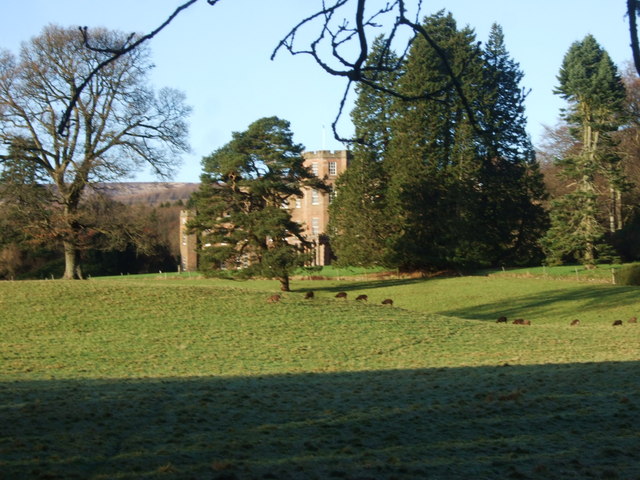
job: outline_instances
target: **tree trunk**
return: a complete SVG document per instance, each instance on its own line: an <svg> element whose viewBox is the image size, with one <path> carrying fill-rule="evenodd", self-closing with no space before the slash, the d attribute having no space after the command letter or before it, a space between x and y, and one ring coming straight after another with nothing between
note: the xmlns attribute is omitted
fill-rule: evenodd
<svg viewBox="0 0 640 480"><path fill-rule="evenodd" d="M616 219L617 207L617 200L616 193L613 187L610 187L610 196L609 219L609 229L612 234L616 231L617 223Z"/></svg>
<svg viewBox="0 0 640 480"><path fill-rule="evenodd" d="M617 228L617 230L621 230L624 226L623 222L622 211L622 194L620 190L621 189L616 189L616 200L617 198L616 206Z"/></svg>
<svg viewBox="0 0 640 480"><path fill-rule="evenodd" d="M281 291L285 292L289 292L290 290L290 286L289 277L290 276L287 275L280 277L279 280L281 284Z"/></svg>
<svg viewBox="0 0 640 480"><path fill-rule="evenodd" d="M583 261L583 266L588 270L595 269L596 266L595 261L595 248L593 242L586 242L585 249Z"/></svg>
<svg viewBox="0 0 640 480"><path fill-rule="evenodd" d="M65 270L64 274L62 278L68 280L78 279L82 279L82 275L78 261L78 250L72 242L65 241L63 244L64 248L65 264Z"/></svg>

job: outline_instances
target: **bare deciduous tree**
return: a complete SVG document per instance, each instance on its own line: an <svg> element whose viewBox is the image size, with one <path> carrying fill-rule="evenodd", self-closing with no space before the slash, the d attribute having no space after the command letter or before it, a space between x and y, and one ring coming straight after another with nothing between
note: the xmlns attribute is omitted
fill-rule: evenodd
<svg viewBox="0 0 640 480"><path fill-rule="evenodd" d="M52 239L63 243L65 255L65 278L80 278L78 255L84 228L80 207L83 194L90 184L121 178L147 164L160 176L168 176L177 164L181 153L188 150L186 117L190 114L182 93L166 87L156 95L147 85L147 74L151 67L148 48L140 44L126 53L115 58L111 50L112 45L123 45L138 38L106 30L92 31L92 49L86 48L86 38L80 30L48 26L41 35L24 44L18 58L7 52L0 53L0 142L4 148L0 153L0 161L6 165L16 161L32 165L52 184L51 193L52 222L47 226ZM57 128L64 116L68 117L61 135Z"/></svg>

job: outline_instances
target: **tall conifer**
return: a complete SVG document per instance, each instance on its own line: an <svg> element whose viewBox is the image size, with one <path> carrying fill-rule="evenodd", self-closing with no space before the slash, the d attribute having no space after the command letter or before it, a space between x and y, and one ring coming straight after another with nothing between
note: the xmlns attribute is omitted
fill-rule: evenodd
<svg viewBox="0 0 640 480"><path fill-rule="evenodd" d="M520 85L524 75L519 66L509 55L505 45L502 28L494 23L484 50L482 101L478 108L478 116L483 132L481 150L484 159L482 171L482 211L485 241L493 247L491 261L512 264L540 261L541 257L539 239L547 228L547 216L542 206L542 201L546 195L545 188L533 147L526 131L525 101L526 93Z"/></svg>
<svg viewBox="0 0 640 480"><path fill-rule="evenodd" d="M549 263L559 263L573 256L588 266L593 266L598 256L609 250L603 238L605 229L598 217L598 190L595 177L600 173L615 173L617 162L612 160L610 133L618 128L621 123L625 90L616 67L609 56L592 35L588 35L581 41L574 42L565 56L558 77L559 85L555 92L569 103L563 116L572 128L572 132L581 145L581 151L576 155L558 160L562 175L572 190L567 194L554 202L551 214L552 227L545 239ZM620 184L622 180L617 174L609 176L615 185Z"/></svg>
<svg viewBox="0 0 640 480"><path fill-rule="evenodd" d="M397 96L386 95L365 86L359 88L357 103L352 116L359 142L354 148L354 160L339 182L338 198L332 207L332 224L337 235L333 240L340 262L362 264L382 262L396 267L424 269L474 267L501 263L525 263L540 258L538 240L545 227L545 215L541 205L544 188L526 128L524 109L525 95L520 86L523 75L518 66L507 54L501 28L494 25L485 50L480 49L473 31L468 27L459 30L451 14L443 11L424 20L423 28L439 47L438 52L422 37L417 37L399 74L390 73L381 58L393 64L397 59L384 49L385 43L380 38L366 67L376 68ZM423 98L424 92L431 92L429 98Z"/></svg>
<svg viewBox="0 0 640 480"><path fill-rule="evenodd" d="M330 220L331 244L340 264L350 265L369 266L386 263L388 254L386 243L389 231L389 220L386 210L386 197L387 179L383 168L390 139L390 124L392 116L392 97L383 91L361 84L357 88L357 98L351 116L355 129L356 140L353 146L353 157L347 170L341 175L336 184L338 194L330 206ZM365 67L377 70L373 76L380 87L390 89L394 87L399 75L399 61L396 55L388 49L384 37L379 37L375 41Z"/></svg>
<svg viewBox="0 0 640 480"><path fill-rule="evenodd" d="M418 95L426 91L435 92L429 99L414 101L397 100L388 160L384 166L389 176L389 199L390 211L396 223L392 243L397 264L408 268L441 267L476 263L480 246L475 240L475 196L478 174L476 131L441 56L422 38L418 36L409 53L405 72L398 82L398 90L408 97ZM469 103L473 104L477 95L476 86L481 83L481 57L475 41L475 35L469 27L459 31L451 14L442 12L425 19L423 26L440 47L463 89Z"/></svg>

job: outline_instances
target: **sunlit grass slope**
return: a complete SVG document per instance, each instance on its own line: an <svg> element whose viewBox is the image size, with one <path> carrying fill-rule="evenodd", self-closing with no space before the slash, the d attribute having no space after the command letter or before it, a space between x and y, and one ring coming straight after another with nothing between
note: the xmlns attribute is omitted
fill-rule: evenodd
<svg viewBox="0 0 640 480"><path fill-rule="evenodd" d="M0 472L8 478L483 478L638 478L640 474L640 435L636 429L640 399L640 328L626 320L640 312L638 288L534 278L486 277L296 281L278 304L265 301L278 289L274 281L234 282L156 275L72 282L0 282ZM531 326L494 323L500 315L531 320ZM348 300L333 298L337 291L348 292ZM355 302L357 294L368 294L369 302ZM307 290L315 290L314 300L302 298ZM379 304L387 297L395 300L392 307ZM575 317L582 321L576 328L568 325ZM625 321L619 328L611 325L617 318Z"/></svg>
<svg viewBox="0 0 640 480"><path fill-rule="evenodd" d="M625 320L640 310L640 299L635 288L468 277L422 281L383 281L317 285L315 300L303 300L301 291L284 294L281 303L268 304L269 291L219 287L215 282L201 281L199 286L168 281L8 282L2 284L2 320L0 326L0 345L4 354L3 378L106 378L219 375L242 375L483 365L633 360L638 359L638 330L630 326L615 329L610 326L616 318ZM496 317L503 315L531 319L533 329L494 324ZM359 292L368 292L368 304L332 298L337 287L345 288L352 298ZM394 298L395 307L380 305L381 299ZM580 328L568 328L573 317L581 320Z"/></svg>

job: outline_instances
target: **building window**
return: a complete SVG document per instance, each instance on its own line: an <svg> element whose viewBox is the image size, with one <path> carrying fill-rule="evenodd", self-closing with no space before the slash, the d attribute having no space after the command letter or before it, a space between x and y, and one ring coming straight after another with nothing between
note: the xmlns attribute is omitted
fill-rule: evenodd
<svg viewBox="0 0 640 480"><path fill-rule="evenodd" d="M337 162L330 162L328 163L329 175L335 176L336 174L337 176Z"/></svg>
<svg viewBox="0 0 640 480"><path fill-rule="evenodd" d="M182 236L182 245L187 245L187 236L188 235L184 234Z"/></svg>
<svg viewBox="0 0 640 480"><path fill-rule="evenodd" d="M311 196L311 204L314 205L319 205L320 203L320 196L318 190L312 189Z"/></svg>
<svg viewBox="0 0 640 480"><path fill-rule="evenodd" d="M319 224L319 219L315 217L313 218L312 219L312 235L319 235L320 231Z"/></svg>
<svg viewBox="0 0 640 480"><path fill-rule="evenodd" d="M302 202L300 197L296 197L295 200L295 208L297 208L298 209L302 207Z"/></svg>
<svg viewBox="0 0 640 480"><path fill-rule="evenodd" d="M319 172L318 163L314 162L313 164L312 162L312 171L313 175L318 176L319 174Z"/></svg>

